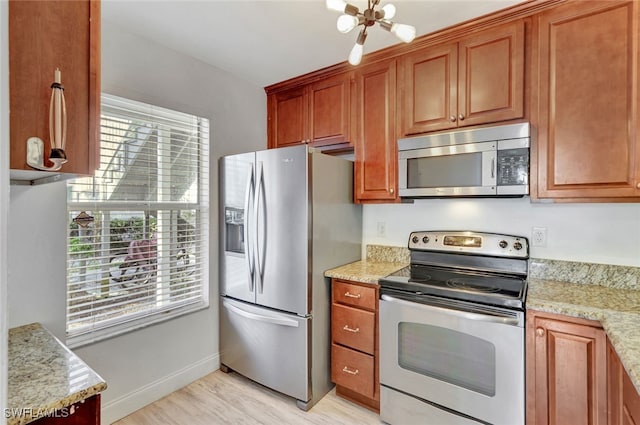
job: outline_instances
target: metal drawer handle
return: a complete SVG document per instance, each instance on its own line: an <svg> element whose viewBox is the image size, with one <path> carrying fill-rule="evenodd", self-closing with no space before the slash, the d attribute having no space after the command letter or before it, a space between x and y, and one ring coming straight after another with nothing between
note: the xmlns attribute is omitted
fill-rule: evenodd
<svg viewBox="0 0 640 425"><path fill-rule="evenodd" d="M355 371L350 370L346 365L342 370L344 372L352 375L356 375L360 372L359 371L357 368Z"/></svg>
<svg viewBox="0 0 640 425"><path fill-rule="evenodd" d="M347 297L354 298L358 299L361 298L361 294L351 294L351 293L347 291L344 295Z"/></svg>
<svg viewBox="0 0 640 425"><path fill-rule="evenodd" d="M344 325L343 330L351 332L356 333L360 331L359 327L354 329L349 327L348 325Z"/></svg>

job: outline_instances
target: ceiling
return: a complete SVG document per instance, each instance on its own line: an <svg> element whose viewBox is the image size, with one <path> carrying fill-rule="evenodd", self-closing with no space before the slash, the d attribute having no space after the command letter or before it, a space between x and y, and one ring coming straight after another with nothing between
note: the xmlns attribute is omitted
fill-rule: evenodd
<svg viewBox="0 0 640 425"><path fill-rule="evenodd" d="M262 87L341 62L345 61L357 37L357 30L344 34L338 33L335 24L339 14L325 9L325 0L199 0L102 0L102 18L134 33L238 76ZM521 2L513 0L391 0L397 7L395 22L410 24L416 27L418 36ZM390 33L377 26L369 30L365 46L365 54L400 42ZM349 3L366 10L366 0L352 0Z"/></svg>

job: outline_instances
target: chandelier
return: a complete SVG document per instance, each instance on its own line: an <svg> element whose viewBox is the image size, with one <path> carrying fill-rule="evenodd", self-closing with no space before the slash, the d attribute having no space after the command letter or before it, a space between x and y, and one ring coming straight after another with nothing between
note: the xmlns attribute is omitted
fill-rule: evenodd
<svg viewBox="0 0 640 425"><path fill-rule="evenodd" d="M327 9L343 13L337 20L337 29L342 33L348 33L359 25L363 26L349 55L348 62L353 65L358 65L361 61L364 49L363 46L367 36L367 28L377 23L386 30L392 33L401 40L406 43L412 42L416 35L416 30L414 26L395 23L390 20L394 17L396 10L395 6L391 4L387 4L378 10L374 10L381 0L368 0L367 4L367 8L364 12L360 12L358 8L341 0L326 0L326 5Z"/></svg>

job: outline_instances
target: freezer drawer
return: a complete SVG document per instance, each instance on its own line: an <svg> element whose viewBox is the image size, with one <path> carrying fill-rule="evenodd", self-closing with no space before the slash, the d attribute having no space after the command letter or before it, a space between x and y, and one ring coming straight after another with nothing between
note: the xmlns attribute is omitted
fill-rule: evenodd
<svg viewBox="0 0 640 425"><path fill-rule="evenodd" d="M222 296L220 313L221 363L243 375L261 384L305 402L309 401L311 397L309 377L309 331L312 318L283 313L223 297Z"/></svg>

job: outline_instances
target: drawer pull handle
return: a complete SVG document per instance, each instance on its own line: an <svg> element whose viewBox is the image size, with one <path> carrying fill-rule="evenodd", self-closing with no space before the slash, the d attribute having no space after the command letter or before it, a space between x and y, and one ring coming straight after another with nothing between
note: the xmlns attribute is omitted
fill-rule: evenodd
<svg viewBox="0 0 640 425"><path fill-rule="evenodd" d="M344 325L343 330L354 333L358 333L360 331L359 327L354 329L349 327L348 325Z"/></svg>
<svg viewBox="0 0 640 425"><path fill-rule="evenodd" d="M346 365L342 370L344 372L352 375L356 375L360 372L359 371L357 368L355 371L350 370Z"/></svg>
<svg viewBox="0 0 640 425"><path fill-rule="evenodd" d="M344 294L346 298L347 297L354 298L358 299L361 298L361 294L352 294L348 291Z"/></svg>

